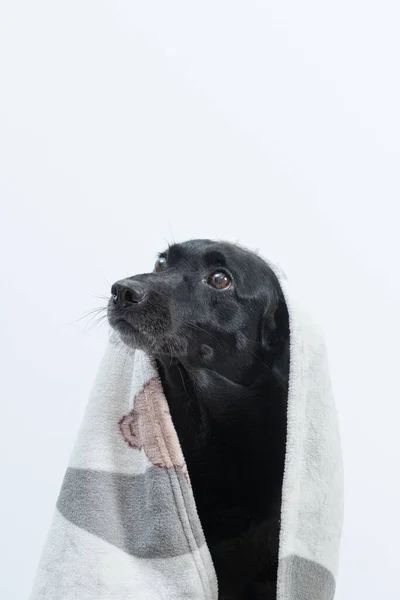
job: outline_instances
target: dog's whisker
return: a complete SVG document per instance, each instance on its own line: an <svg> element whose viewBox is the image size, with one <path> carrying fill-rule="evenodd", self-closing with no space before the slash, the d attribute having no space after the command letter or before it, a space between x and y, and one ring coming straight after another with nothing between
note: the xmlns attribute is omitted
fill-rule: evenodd
<svg viewBox="0 0 400 600"><path fill-rule="evenodd" d="M205 333L213 339L219 343L220 343L220 340L205 329L197 325L190 322L187 322L183 324L186 326L188 326L197 329Z"/></svg>
<svg viewBox="0 0 400 600"><path fill-rule="evenodd" d="M102 300L108 301L110 297L102 294L94 293L90 293L91 296Z"/></svg>
<svg viewBox="0 0 400 600"><path fill-rule="evenodd" d="M89 332L97 326L104 324L107 317L107 315L101 315L96 317L95 314L90 320L85 327L85 331Z"/></svg>
<svg viewBox="0 0 400 600"><path fill-rule="evenodd" d="M168 219L168 223L170 231L172 236L173 244L175 244L176 243L172 228L171 222ZM171 245L168 241L167 241L166 242L169 249Z"/></svg>
<svg viewBox="0 0 400 600"><path fill-rule="evenodd" d="M86 313L81 317L69 323L69 325L72 325L90 317L94 315L94 316L107 309L107 307L99 307L92 309Z"/></svg>
<svg viewBox="0 0 400 600"><path fill-rule="evenodd" d="M193 400L189 395L187 391L185 383L183 374L180 368L179 363L177 366L178 371L180 374L182 381L183 388L186 395L189 400L190 401L192 402Z"/></svg>

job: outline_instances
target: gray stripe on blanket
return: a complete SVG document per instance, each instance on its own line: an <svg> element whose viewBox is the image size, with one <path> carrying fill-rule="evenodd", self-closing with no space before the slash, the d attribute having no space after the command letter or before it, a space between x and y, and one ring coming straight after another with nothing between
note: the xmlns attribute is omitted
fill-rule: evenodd
<svg viewBox="0 0 400 600"><path fill-rule="evenodd" d="M176 507L177 499L182 493L186 511L192 524L193 533L198 548L205 543L191 490L181 469L171 470L155 467L150 468L143 474L133 476L108 472L71 468L67 470L57 504L58 509L64 517L76 525L99 537L130 554L142 558L166 558L183 555L197 549L191 547L181 523L181 519Z"/></svg>
<svg viewBox="0 0 400 600"><path fill-rule="evenodd" d="M285 589L284 600L333 600L335 591L335 579L329 570L317 563L303 558L296 555L292 555L281 560L279 564L281 582L285 582ZM278 599L282 597L278 593Z"/></svg>

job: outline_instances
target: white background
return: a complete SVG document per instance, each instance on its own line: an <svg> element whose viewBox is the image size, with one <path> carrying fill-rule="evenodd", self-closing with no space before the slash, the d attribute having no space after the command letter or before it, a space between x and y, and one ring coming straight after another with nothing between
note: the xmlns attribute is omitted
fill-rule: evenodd
<svg viewBox="0 0 400 600"><path fill-rule="evenodd" d="M85 320L70 324L103 301L90 294L109 294L109 281L152 268L155 253L175 238L207 237L238 240L279 262L325 329L341 423L346 475L346 512L337 600L398 598L399 476L399 271L398 267L400 98L399 77L399 4L395 0L282 1L131 2L119 1L0 1L0 33L1 359L1 597L7 600L27 599L75 435L106 340L106 327L85 331Z"/></svg>

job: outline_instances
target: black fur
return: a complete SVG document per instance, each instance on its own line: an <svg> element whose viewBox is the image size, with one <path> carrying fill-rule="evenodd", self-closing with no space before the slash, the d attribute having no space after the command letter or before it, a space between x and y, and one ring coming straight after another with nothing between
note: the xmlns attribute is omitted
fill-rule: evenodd
<svg viewBox="0 0 400 600"><path fill-rule="evenodd" d="M156 358L165 393L187 464L200 518L217 573L220 600L272 600L276 598L276 586L280 509L286 434L286 410L289 362L289 327L287 310L277 278L267 264L257 255L232 244L200 240L172 245L157 264L157 272L136 276L114 284L109 307L109 320L126 344L143 349ZM213 288L211 276L216 272L222 273L230 285L223 289Z"/></svg>

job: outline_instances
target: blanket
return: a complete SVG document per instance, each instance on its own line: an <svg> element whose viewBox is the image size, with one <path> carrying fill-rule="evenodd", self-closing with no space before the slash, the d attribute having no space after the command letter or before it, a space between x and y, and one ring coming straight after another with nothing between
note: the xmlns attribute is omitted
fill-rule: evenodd
<svg viewBox="0 0 400 600"><path fill-rule="evenodd" d="M30 600L218 600L218 583L197 512L188 472L154 361L142 351L129 349L112 333L94 385L61 490ZM318 327L292 296L286 278L277 271L288 308L290 321L290 370L288 398L286 455L283 481L277 593L278 600L330 600L334 597L342 522L342 466L338 426L324 342Z"/></svg>

